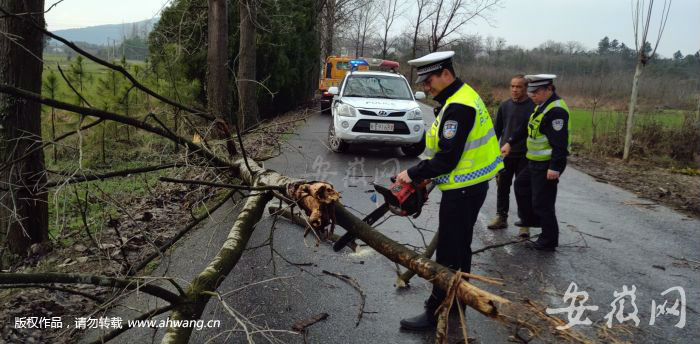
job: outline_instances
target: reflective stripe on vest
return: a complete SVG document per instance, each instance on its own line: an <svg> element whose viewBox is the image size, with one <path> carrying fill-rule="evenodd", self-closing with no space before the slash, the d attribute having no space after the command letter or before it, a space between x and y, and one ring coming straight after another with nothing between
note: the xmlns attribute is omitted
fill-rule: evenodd
<svg viewBox="0 0 700 344"><path fill-rule="evenodd" d="M569 108L561 98L552 102L539 114L535 115L539 107L538 105L530 117L528 125L528 135L526 143L527 149L526 158L530 160L539 161L547 161L551 159L552 148L546 136L540 132L540 126L544 115L552 109L558 107L564 109L569 115L570 113ZM568 140L568 145L571 146L571 119L567 120Z"/></svg>
<svg viewBox="0 0 700 344"><path fill-rule="evenodd" d="M480 138L471 141L467 141L464 146L464 151L477 148L488 143L493 136L495 136L495 131L492 127L487 134ZM426 148L423 153L426 157L430 157L430 158L434 157L436 152L434 150ZM438 127L439 129L439 124Z"/></svg>
<svg viewBox="0 0 700 344"><path fill-rule="evenodd" d="M432 159L440 149L438 144L440 123L444 112L451 103L463 104L474 109L476 114L473 126L467 137L460 160L455 168L449 173L434 178L433 182L442 190L456 189L480 183L489 180L494 177L503 166L500 150L491 118L484 103L476 92L469 86L464 84L460 89L447 99L442 109L431 126L426 132L426 148L423 154L426 159Z"/></svg>

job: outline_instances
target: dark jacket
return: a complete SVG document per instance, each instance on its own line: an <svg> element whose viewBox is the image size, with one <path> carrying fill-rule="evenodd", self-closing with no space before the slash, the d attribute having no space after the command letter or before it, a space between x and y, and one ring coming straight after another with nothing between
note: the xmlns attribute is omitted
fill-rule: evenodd
<svg viewBox="0 0 700 344"><path fill-rule="evenodd" d="M527 132L527 125L531 114L533 113L535 106L534 102L528 96L524 101L518 102L513 101L511 98L501 103L497 112L496 121L494 128L497 137L501 146L505 144L508 138L512 137L514 132ZM527 149L525 139L511 144L511 149L509 157L524 157Z"/></svg>

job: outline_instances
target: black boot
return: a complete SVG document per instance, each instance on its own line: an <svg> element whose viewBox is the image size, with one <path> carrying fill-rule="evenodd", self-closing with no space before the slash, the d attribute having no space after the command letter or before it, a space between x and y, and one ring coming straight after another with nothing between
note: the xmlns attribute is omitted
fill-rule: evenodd
<svg viewBox="0 0 700 344"><path fill-rule="evenodd" d="M537 250L542 251L555 251L555 248L559 245L554 241L550 241L538 240L530 244L530 247Z"/></svg>
<svg viewBox="0 0 700 344"><path fill-rule="evenodd" d="M419 315L401 320L400 323L402 329L416 331L426 331L433 330L436 326L437 322L437 318L434 314L434 310L429 309L425 308L427 309Z"/></svg>

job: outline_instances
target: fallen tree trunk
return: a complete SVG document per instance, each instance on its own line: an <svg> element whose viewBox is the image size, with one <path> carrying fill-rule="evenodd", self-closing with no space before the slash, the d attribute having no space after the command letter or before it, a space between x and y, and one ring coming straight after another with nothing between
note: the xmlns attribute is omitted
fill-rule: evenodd
<svg viewBox="0 0 700 344"><path fill-rule="evenodd" d="M418 275L443 289L448 290L454 275L449 269L401 245L382 234L366 223L352 214L339 202L334 202L334 208L336 223L355 235L381 254L393 261L411 270L415 271ZM497 295L484 291L465 281L461 281L457 291L457 296L461 302L471 307L485 315L494 318L498 317L498 311L497 304L509 304L508 300ZM278 185L283 184L292 185L298 183L298 180L283 176L272 170L263 169L252 162L250 171L241 169L240 178L247 184L254 181L258 185ZM232 164L241 167L244 162L240 159Z"/></svg>
<svg viewBox="0 0 700 344"><path fill-rule="evenodd" d="M417 273L409 269L397 277L396 286L398 288L404 288L408 287L410 279ZM424 252L420 255L425 258L430 259L435 252L437 247L438 239L438 233L436 232L428 246L426 248Z"/></svg>
<svg viewBox="0 0 700 344"><path fill-rule="evenodd" d="M184 297L187 300L191 302L176 308L169 317L174 321L181 320L199 320L211 296L211 292L215 292L216 290L240 259L257 223L263 214L265 206L272 196L268 191L248 198L244 206L232 227L226 240L217 255L201 273L193 280ZM161 343L165 344L188 343L192 332L192 327L174 327L170 326L167 331Z"/></svg>
<svg viewBox="0 0 700 344"><path fill-rule="evenodd" d="M336 202L335 211L337 223L366 243L381 254L393 261L411 270L415 271L418 275L443 289L448 291L455 274L447 268L395 242L353 215L340 204ZM493 318L498 318L498 305L511 303L507 299L480 289L462 279L457 289L457 296L461 302L473 308L486 316Z"/></svg>

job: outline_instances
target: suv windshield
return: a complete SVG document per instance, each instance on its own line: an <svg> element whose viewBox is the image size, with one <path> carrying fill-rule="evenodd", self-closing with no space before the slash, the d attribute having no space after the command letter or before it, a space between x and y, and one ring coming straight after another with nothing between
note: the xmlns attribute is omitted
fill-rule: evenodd
<svg viewBox="0 0 700 344"><path fill-rule="evenodd" d="M378 98L412 100L412 93L406 82L402 78L389 76L375 75L353 75L348 77L342 96L351 97Z"/></svg>

